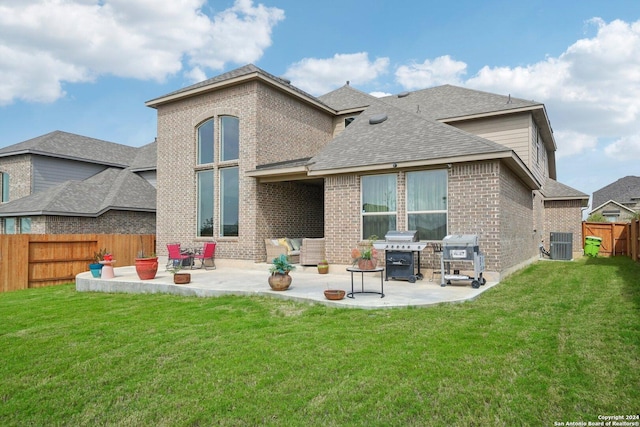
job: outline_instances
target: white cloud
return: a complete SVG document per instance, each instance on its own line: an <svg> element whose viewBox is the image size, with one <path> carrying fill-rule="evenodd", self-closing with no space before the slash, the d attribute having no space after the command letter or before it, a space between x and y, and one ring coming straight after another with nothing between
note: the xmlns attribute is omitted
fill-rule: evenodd
<svg viewBox="0 0 640 427"><path fill-rule="evenodd" d="M373 91L374 92L370 92L369 94L375 97L381 98L379 97L384 97L392 95L392 94L387 92Z"/></svg>
<svg viewBox="0 0 640 427"><path fill-rule="evenodd" d="M389 58L378 58L374 61L370 61L367 52L361 52L352 54L337 54L330 58L322 59L306 58L290 66L285 73L286 77L290 79L294 85L315 95L321 95L343 85L348 81L355 85L362 85L373 81L381 75L386 73L389 65Z"/></svg>
<svg viewBox="0 0 640 427"><path fill-rule="evenodd" d="M397 82L401 84L404 88L411 90L416 89L421 89L446 83L455 84L460 84L460 77L466 73L467 64L463 62L453 60L450 56L446 55L434 59L432 62L428 58L421 64L402 65L397 68L395 73Z"/></svg>
<svg viewBox="0 0 640 427"><path fill-rule="evenodd" d="M595 36L578 40L557 58L548 58L535 64L521 67L485 67L464 83L469 87L501 93L510 93L514 96L527 99L535 99L545 103L556 128L595 136L602 139L628 137L640 134L640 21L629 23L618 20L607 23L597 17L587 22L597 29Z"/></svg>
<svg viewBox="0 0 640 427"><path fill-rule="evenodd" d="M616 160L623 161L636 160L640 159L640 133L635 135L621 138L606 147L604 151L606 155Z"/></svg>
<svg viewBox="0 0 640 427"><path fill-rule="evenodd" d="M582 133L571 131L556 131L554 135L558 148L556 154L557 158L572 156L595 149L597 145L597 138L593 135L582 134Z"/></svg>
<svg viewBox="0 0 640 427"><path fill-rule="evenodd" d="M163 2L161 8L155 0L33 0L29 1L3 2L0 6L0 105L12 103L16 98L31 101L50 102L64 95L62 88L63 82L82 82L91 81L102 74L129 78L162 80L183 70L183 60L193 69L189 74L192 78L207 69L220 69L228 62L242 64L258 60L271 42L271 29L284 18L283 10L253 4L252 0L236 0L233 6L210 18L201 10L206 0L184 0Z"/></svg>

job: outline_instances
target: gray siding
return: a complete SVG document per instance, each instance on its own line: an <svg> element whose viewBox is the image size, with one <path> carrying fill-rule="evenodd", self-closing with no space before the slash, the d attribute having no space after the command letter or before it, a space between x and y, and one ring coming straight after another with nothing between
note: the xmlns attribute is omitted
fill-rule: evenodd
<svg viewBox="0 0 640 427"><path fill-rule="evenodd" d="M33 156L33 184L32 193L43 191L66 181L72 180L79 181L86 179L106 169L104 165L83 162L57 158L38 156Z"/></svg>

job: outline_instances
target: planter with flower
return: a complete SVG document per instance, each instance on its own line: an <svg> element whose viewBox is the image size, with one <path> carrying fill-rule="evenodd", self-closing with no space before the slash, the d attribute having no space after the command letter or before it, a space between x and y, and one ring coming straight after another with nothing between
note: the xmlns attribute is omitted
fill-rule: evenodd
<svg viewBox="0 0 640 427"><path fill-rule="evenodd" d="M361 270L372 270L376 268L377 264L377 250L373 247L373 243L377 238L377 236L370 236L367 243L366 243L360 248L353 248L351 252L352 264Z"/></svg>
<svg viewBox="0 0 640 427"><path fill-rule="evenodd" d="M327 260L325 259L324 259L317 263L317 269L319 274L327 274L329 270L329 265Z"/></svg>
<svg viewBox="0 0 640 427"><path fill-rule="evenodd" d="M105 279L109 279L115 277L114 272L113 265L115 261L112 254L108 253L105 253L102 258L103 258L99 263L103 265L101 272L101 278Z"/></svg>
<svg viewBox="0 0 640 427"><path fill-rule="evenodd" d="M271 274L268 280L269 285L273 290L280 291L288 289L293 278L288 273L296 268L289 262L286 254L281 254L281 255L273 259L272 264L269 270Z"/></svg>
<svg viewBox="0 0 640 427"><path fill-rule="evenodd" d="M106 248L104 248L94 253L94 258L93 256L95 262L89 264L89 269L91 273L94 278L100 278L103 266L102 261L104 261L104 256L108 254Z"/></svg>

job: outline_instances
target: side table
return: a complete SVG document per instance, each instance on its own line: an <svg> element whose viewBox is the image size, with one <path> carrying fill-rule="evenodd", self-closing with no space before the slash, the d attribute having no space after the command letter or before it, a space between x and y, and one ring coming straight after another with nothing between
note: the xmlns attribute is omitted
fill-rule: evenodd
<svg viewBox="0 0 640 427"><path fill-rule="evenodd" d="M351 292L346 294L348 298L354 298L354 294L359 293L363 294L368 293L377 294L381 295L381 298L384 298L384 293L383 284L384 282L383 277L384 267L377 267L373 269L367 270L362 270L356 267L349 267L345 269L351 273ZM364 273L380 273L381 292L369 291L364 291ZM361 291L354 291L354 273L361 273Z"/></svg>

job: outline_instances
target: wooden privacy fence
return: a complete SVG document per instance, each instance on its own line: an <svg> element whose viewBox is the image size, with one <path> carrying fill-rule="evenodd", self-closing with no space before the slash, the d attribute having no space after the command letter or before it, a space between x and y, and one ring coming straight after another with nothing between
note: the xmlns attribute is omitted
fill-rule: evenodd
<svg viewBox="0 0 640 427"><path fill-rule="evenodd" d="M628 223L604 223L582 222L582 235L584 240L588 236L598 237L602 239L599 251L599 255L608 256L625 255L629 256L637 262L640 262L640 220L635 220Z"/></svg>
<svg viewBox="0 0 640 427"><path fill-rule="evenodd" d="M0 292L54 285L73 282L77 274L88 270L88 264L94 261L94 254L104 247L113 255L117 266L133 265L138 252L143 249L147 254L155 251L155 235L93 234L48 235L27 234L0 235Z"/></svg>

